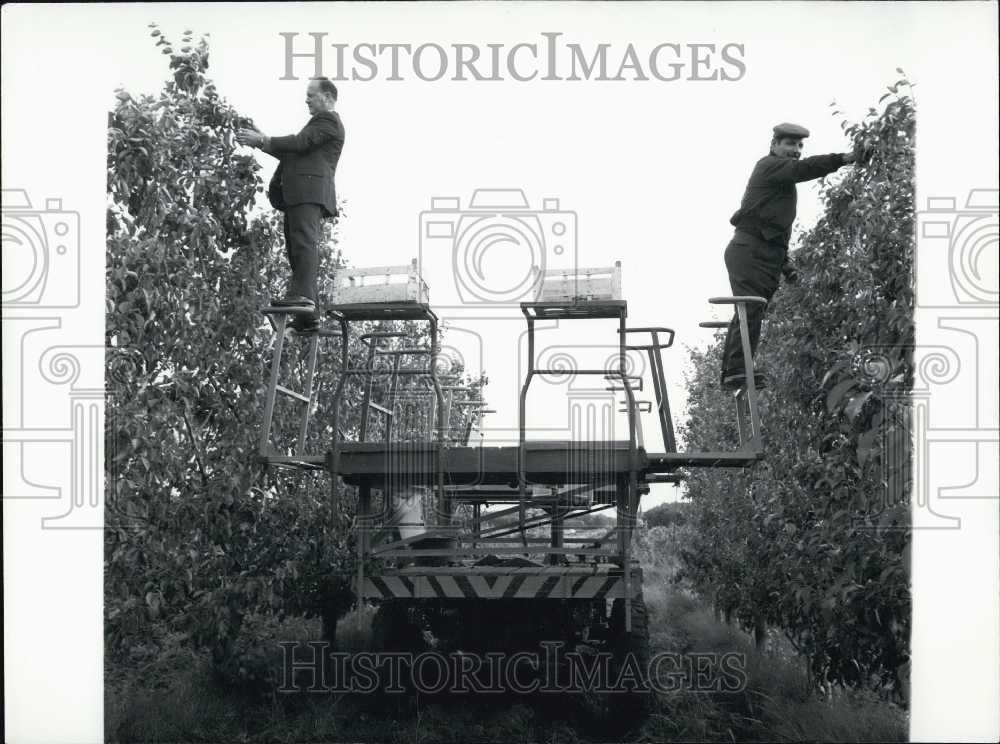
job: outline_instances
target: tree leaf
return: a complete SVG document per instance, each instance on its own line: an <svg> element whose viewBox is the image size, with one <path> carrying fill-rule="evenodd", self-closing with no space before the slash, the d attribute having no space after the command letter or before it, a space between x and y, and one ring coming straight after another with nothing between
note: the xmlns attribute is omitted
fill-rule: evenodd
<svg viewBox="0 0 1000 744"><path fill-rule="evenodd" d="M826 405L828 412L832 413L834 409L840 405L842 401L849 391L857 387L857 381L852 378L848 378L837 383L828 393L826 399Z"/></svg>
<svg viewBox="0 0 1000 744"><path fill-rule="evenodd" d="M845 408L845 413L849 420L853 423L857 418L866 403L872 395L872 391L863 391L851 397Z"/></svg>

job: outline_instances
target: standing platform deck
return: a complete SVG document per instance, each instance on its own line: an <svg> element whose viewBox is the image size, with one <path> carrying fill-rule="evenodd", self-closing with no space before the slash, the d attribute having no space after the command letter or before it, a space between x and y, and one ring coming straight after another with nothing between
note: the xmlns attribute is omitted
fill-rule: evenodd
<svg viewBox="0 0 1000 744"><path fill-rule="evenodd" d="M525 443L524 473L529 483L552 485L627 477L631 470L643 470L647 464L645 453L636 449L636 463L630 463L629 443L623 441L599 442L537 441ZM348 484L374 483L405 468L406 476L416 480L429 479L434 475L436 445L432 442L404 443L384 443L342 443L336 470ZM504 485L518 482L519 446L473 447L447 447L443 454L444 481L449 485Z"/></svg>
<svg viewBox="0 0 1000 744"><path fill-rule="evenodd" d="M629 473L628 441L603 442L529 441L526 445L526 475L531 483L554 485L579 482L603 473L623 477ZM436 449L435 442L399 443L362 442L341 444L336 472L350 485L373 484L398 469L398 464L405 461L409 473L420 479L428 478L435 472L432 456ZM517 481L518 447L455 446L444 449L445 484L450 485L509 485ZM687 467L751 467L763 458L763 453L756 451L648 453L643 448L636 448L636 463L641 479L653 474L668 474ZM311 469L324 469L330 464L330 453L324 456L271 456L262 459L273 465Z"/></svg>

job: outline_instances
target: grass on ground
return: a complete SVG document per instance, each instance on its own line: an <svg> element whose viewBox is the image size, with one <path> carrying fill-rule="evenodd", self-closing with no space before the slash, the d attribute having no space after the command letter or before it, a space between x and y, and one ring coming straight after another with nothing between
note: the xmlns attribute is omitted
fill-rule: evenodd
<svg viewBox="0 0 1000 744"><path fill-rule="evenodd" d="M487 696L430 702L415 696L397 696L393 699L326 693L281 694L274 690L253 697L241 696L214 681L207 663L178 643L155 659L128 671L108 669L106 689L106 739L121 742L238 742L242 744L335 741L421 742L541 742L574 744L602 740L576 721L555 718L529 701ZM644 592L649 613L652 651L685 654L709 652L742 654L747 684L736 692L697 692L686 683L677 691L659 695L655 711L630 740L640 742L703 741L828 741L837 742L906 741L908 723L902 709L859 693L842 692L829 699L819 699L808 692L804 664L786 650L757 651L748 635L719 621L699 600L672 584L673 567L658 561L645 567ZM338 626L338 644L344 652L370 649L373 607L366 607L343 618ZM281 640L319 640L319 622L297 620L284 622L275 632L274 649Z"/></svg>

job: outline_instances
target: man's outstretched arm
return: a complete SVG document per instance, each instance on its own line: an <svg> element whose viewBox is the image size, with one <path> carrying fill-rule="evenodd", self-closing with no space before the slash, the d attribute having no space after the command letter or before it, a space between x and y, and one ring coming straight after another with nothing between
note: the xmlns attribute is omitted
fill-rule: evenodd
<svg viewBox="0 0 1000 744"><path fill-rule="evenodd" d="M844 165L851 164L856 161L855 153L833 153L825 155L818 155L800 159L771 157L761 162L759 176L764 180L771 183L796 183L816 179L832 173Z"/></svg>
<svg viewBox="0 0 1000 744"><path fill-rule="evenodd" d="M237 141L241 144L259 148L263 151L275 157L279 157L284 153L305 153L313 150L339 137L339 129L332 120L324 119L309 123L299 134L276 137L269 137L255 129L240 129L237 133Z"/></svg>
<svg viewBox="0 0 1000 744"><path fill-rule="evenodd" d="M299 134L266 138L260 149L275 156L285 153L306 153L338 138L339 131L334 121L327 118L320 118L306 126Z"/></svg>

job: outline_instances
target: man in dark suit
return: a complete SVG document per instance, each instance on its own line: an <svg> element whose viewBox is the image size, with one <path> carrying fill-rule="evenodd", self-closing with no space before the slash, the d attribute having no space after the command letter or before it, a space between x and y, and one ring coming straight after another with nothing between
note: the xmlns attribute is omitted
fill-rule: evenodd
<svg viewBox="0 0 1000 744"><path fill-rule="evenodd" d="M780 275L793 284L797 277L788 257L788 245L796 212L796 183L822 177L856 161L855 153L838 153L801 158L804 139L809 136L809 130L794 124L784 123L774 127L769 154L758 161L749 179L740 208L729 221L737 229L725 252L725 260L734 296L758 296L770 301L778 286ZM738 317L734 316L728 329L723 353L722 386L728 389L741 388L746 382L743 352ZM749 304L747 310L751 352L756 357L765 305ZM766 387L767 381L762 372L755 375L756 388Z"/></svg>
<svg viewBox="0 0 1000 744"><path fill-rule="evenodd" d="M306 101L311 117L307 124L298 134L279 137L269 137L254 129L239 129L236 139L242 144L260 148L280 161L268 188L268 197L273 207L284 212L284 234L288 258L292 272L286 296L272 303L276 306L287 307L296 313L292 326L301 332L318 329L318 247L323 235L323 220L338 215L334 179L345 138L343 124L334 109L337 99L337 88L328 78L314 78L308 83Z"/></svg>

